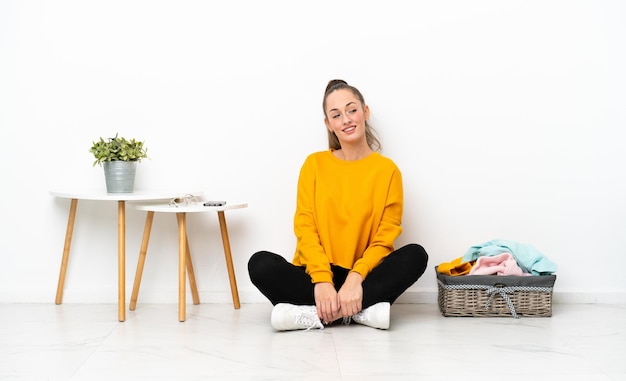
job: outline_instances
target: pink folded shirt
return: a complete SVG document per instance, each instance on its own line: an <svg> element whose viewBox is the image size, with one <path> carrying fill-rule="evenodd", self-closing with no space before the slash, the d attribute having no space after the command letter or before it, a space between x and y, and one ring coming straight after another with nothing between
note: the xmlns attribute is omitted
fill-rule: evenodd
<svg viewBox="0 0 626 381"><path fill-rule="evenodd" d="M468 275L504 275L521 276L526 275L518 265L511 253L503 253L492 256L482 256L477 259L475 264L470 271Z"/></svg>

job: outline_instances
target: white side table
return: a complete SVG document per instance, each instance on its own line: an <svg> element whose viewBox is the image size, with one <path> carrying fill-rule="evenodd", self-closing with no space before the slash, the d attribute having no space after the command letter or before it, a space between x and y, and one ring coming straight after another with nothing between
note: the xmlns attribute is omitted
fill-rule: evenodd
<svg viewBox="0 0 626 381"><path fill-rule="evenodd" d="M130 304L130 310L135 310L148 244L154 213L175 213L178 221L179 261L179 306L178 317L181 322L186 321L186 273L190 274L189 279L194 305L200 303L192 265L186 229L186 213L216 212L218 217L233 301L234 308L239 310L240 304L229 239L224 212L228 210L247 208L247 202L228 202L222 206L204 206L201 201L196 204L181 206L174 206L167 204L146 205L142 204L136 206L137 210L147 211L146 221Z"/></svg>
<svg viewBox="0 0 626 381"><path fill-rule="evenodd" d="M69 256L78 200L111 201L117 201L118 207L118 317L120 322L125 321L125 207L126 201L146 201L165 200L184 196L188 193L183 192L167 191L137 191L130 193L108 193L105 191L92 190L82 191L71 190L67 191L63 190L53 190L49 193L55 197L71 199L68 221L61 266L55 302L57 305L62 303L63 291ZM196 196L201 196L203 193L190 193Z"/></svg>

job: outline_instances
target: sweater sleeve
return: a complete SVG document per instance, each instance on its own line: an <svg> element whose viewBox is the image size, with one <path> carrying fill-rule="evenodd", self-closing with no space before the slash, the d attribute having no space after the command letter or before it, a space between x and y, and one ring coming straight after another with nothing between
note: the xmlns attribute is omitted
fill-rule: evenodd
<svg viewBox="0 0 626 381"><path fill-rule="evenodd" d="M403 188L401 172L397 169L392 174L390 180L386 199L379 201L384 203L384 207L382 217L378 226L375 230L374 235L369 244L362 257L355 262L352 271L357 272L365 279L372 269L379 265L385 257L391 253L394 249L394 242L402 231L401 225L403 212Z"/></svg>
<svg viewBox="0 0 626 381"><path fill-rule="evenodd" d="M321 244L316 224L314 199L315 195L316 169L315 164L312 160L307 160L302 167L300 173L297 190L297 199L296 212L294 220L294 231L297 239L296 252L294 258L294 264L299 265L306 264L306 271L311 277L313 283L328 282L333 283L333 276L331 270L330 261Z"/></svg>

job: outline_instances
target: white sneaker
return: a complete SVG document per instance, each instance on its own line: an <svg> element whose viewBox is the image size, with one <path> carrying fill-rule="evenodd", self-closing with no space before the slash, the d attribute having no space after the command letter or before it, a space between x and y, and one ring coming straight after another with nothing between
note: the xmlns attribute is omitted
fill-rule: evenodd
<svg viewBox="0 0 626 381"><path fill-rule="evenodd" d="M382 329L388 329L390 322L390 303L386 302L381 302L367 308L352 316L352 321L364 325L375 328Z"/></svg>
<svg viewBox="0 0 626 381"><path fill-rule="evenodd" d="M316 307L311 305L303 306L296 305L285 303L279 303L273 307L271 318L271 324L273 328L280 331L293 330L299 330L303 329L308 330L314 328L324 329L324 327L317 314Z"/></svg>

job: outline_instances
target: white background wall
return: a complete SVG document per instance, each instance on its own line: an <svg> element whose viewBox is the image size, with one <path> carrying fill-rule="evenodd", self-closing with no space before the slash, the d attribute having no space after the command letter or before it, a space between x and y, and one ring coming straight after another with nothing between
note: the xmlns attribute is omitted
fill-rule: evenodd
<svg viewBox="0 0 626 381"><path fill-rule="evenodd" d="M420 242L430 254L429 271L404 295L403 301L436 301L435 265L462 255L471 246L499 237L533 245L559 265L554 300L565 302L626 302L623 259L626 252L626 192L624 139L626 134L626 3L619 1L312 1L307 3L291 1L0 1L0 218L0 302L54 302L70 201L50 196L53 188L105 188L104 175L88 152L92 140L117 134L146 141L151 159L140 164L136 188L203 190L208 198L249 201L249 208L226 213L242 302L265 302L249 281L246 267L249 256L261 248L292 257L295 242L292 227L298 169L308 153L328 148L320 103L328 79L344 78L364 93L387 154L403 171L406 192L404 232L398 243ZM64 302L116 302L116 203L79 202ZM216 217L208 214L189 216L191 248L203 302L231 302ZM139 302L176 302L177 276L176 224L173 215L156 215ZM145 214L127 208L127 293L131 289Z"/></svg>

